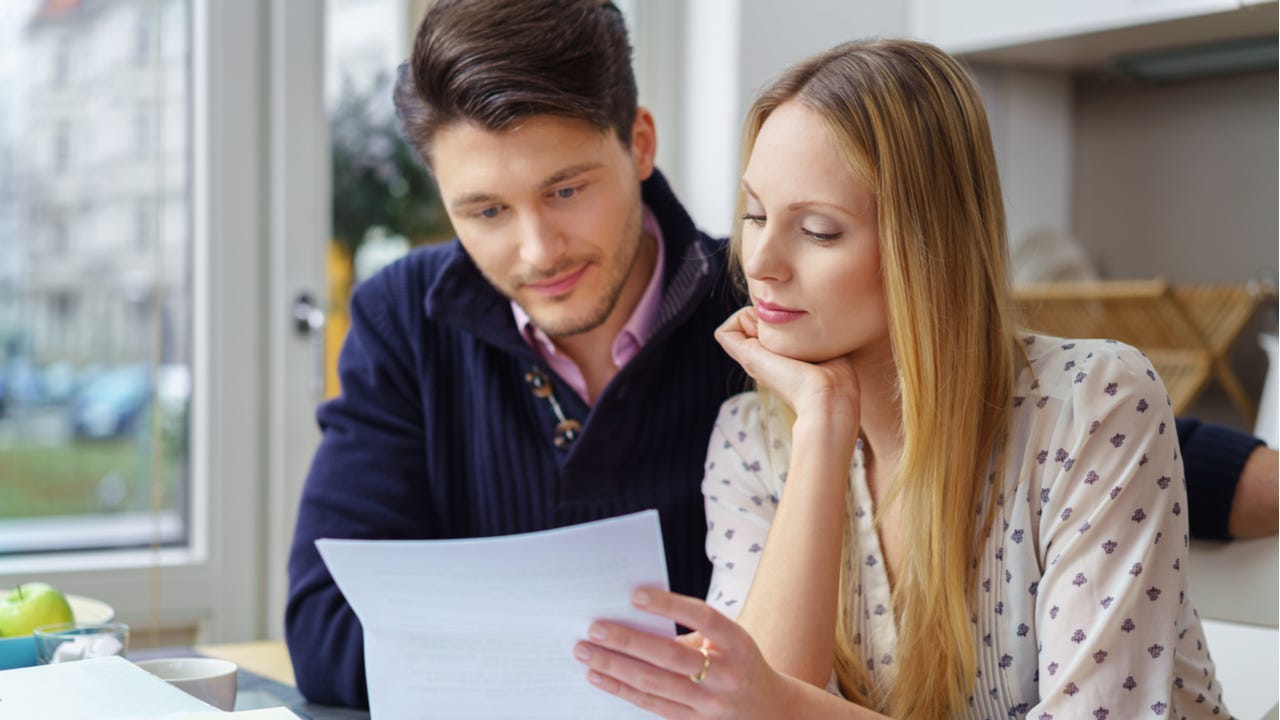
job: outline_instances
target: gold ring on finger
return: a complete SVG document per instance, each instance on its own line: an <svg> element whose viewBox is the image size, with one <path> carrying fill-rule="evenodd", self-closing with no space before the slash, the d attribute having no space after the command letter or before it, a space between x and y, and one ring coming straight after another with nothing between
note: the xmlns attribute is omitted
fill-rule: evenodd
<svg viewBox="0 0 1280 720"><path fill-rule="evenodd" d="M706 646L704 645L698 648L704 659L703 666L700 672L696 674L692 674L687 677L695 684L699 684L707 677L711 662L709 652Z"/></svg>

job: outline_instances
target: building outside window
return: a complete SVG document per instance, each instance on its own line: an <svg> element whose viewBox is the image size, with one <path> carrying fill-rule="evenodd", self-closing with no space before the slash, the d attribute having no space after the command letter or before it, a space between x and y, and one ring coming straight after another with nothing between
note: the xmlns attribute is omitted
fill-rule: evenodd
<svg viewBox="0 0 1280 720"><path fill-rule="evenodd" d="M152 20L146 8L140 8L135 20L134 33L134 60L137 65L144 66L150 61L151 48Z"/></svg>
<svg viewBox="0 0 1280 720"><path fill-rule="evenodd" d="M188 410L191 384L190 27L188 0L6 0L0 32L0 155L11 180L0 187L0 370L0 557L22 554L174 545L186 542L189 512ZM28 81L26 71L53 57L49 84ZM48 153L24 141L48 128Z"/></svg>
<svg viewBox="0 0 1280 720"><path fill-rule="evenodd" d="M54 130L52 154L53 159L52 168L56 173L64 173L69 170L71 159L71 131L70 124L65 121L57 121Z"/></svg>
<svg viewBox="0 0 1280 720"><path fill-rule="evenodd" d="M62 90L68 86L71 69L71 44L65 39L54 44L52 70L52 85L54 89Z"/></svg>

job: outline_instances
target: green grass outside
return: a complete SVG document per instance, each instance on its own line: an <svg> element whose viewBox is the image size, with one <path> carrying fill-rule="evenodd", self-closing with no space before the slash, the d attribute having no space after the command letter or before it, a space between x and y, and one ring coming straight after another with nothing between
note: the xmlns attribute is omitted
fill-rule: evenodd
<svg viewBox="0 0 1280 720"><path fill-rule="evenodd" d="M78 441L68 445L51 447L22 445L0 450L0 519L22 518L151 509L152 456L149 444L139 443L135 438L106 441ZM178 474L178 459L171 453L164 454L163 504L174 504L174 481ZM116 477L104 484L103 479L114 472Z"/></svg>

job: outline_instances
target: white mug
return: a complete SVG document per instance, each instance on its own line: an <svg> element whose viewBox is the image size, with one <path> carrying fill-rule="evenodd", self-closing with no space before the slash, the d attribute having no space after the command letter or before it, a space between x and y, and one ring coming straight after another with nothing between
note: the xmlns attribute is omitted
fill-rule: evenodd
<svg viewBox="0 0 1280 720"><path fill-rule="evenodd" d="M136 665L195 697L223 711L234 710L237 686L237 666L232 662L220 659L196 657L155 659L138 661Z"/></svg>

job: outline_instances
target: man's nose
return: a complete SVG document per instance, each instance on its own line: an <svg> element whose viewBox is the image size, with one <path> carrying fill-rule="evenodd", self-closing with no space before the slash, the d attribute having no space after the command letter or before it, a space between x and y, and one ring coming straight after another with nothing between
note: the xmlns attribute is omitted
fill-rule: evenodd
<svg viewBox="0 0 1280 720"><path fill-rule="evenodd" d="M534 268L546 270L554 269L566 250L567 244L565 237L556 227L549 223L542 213L529 213L521 224L520 255L522 261Z"/></svg>

